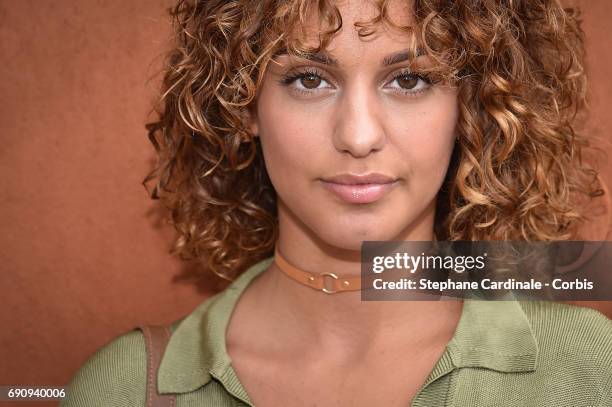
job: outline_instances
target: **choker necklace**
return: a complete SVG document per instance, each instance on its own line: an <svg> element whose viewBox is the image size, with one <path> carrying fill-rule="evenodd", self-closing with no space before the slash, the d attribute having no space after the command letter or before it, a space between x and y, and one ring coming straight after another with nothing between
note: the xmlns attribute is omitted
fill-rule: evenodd
<svg viewBox="0 0 612 407"><path fill-rule="evenodd" d="M345 291L356 291L361 289L361 276L343 277L331 272L313 273L300 269L290 264L280 253L277 240L275 246L274 261L280 270L294 280L302 284L323 292L329 294Z"/></svg>

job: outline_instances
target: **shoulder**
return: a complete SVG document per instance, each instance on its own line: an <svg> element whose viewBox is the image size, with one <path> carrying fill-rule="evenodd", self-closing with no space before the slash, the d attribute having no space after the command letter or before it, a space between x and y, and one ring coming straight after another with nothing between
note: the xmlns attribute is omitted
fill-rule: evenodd
<svg viewBox="0 0 612 407"><path fill-rule="evenodd" d="M121 407L145 405L147 362L147 355L144 335L140 329L134 329L115 338L97 350L79 369L72 378L67 387L66 396L60 403L60 407L85 406L91 407L106 406ZM183 318L171 323L170 330L174 331Z"/></svg>
<svg viewBox="0 0 612 407"><path fill-rule="evenodd" d="M518 301L522 308L529 322L538 346L538 365L542 371L546 372L555 378L557 384L562 386L564 381L572 382L576 387L583 386L589 387L591 392L596 389L600 397L607 400L612 397L612 321L599 311L590 308L562 303L547 301Z"/></svg>
<svg viewBox="0 0 612 407"><path fill-rule="evenodd" d="M60 402L60 407L88 406L89 407L107 406L117 407L145 405L145 401L147 374L147 355L144 335L140 329L134 329L115 338L97 350L78 370L73 376L66 390L66 397ZM207 330L207 325L202 325L202 321L211 317L210 307L217 299L222 298L227 289L222 292L207 298L189 314L175 321L169 326L174 339L176 351L180 353L179 357L174 356L187 364L193 362L193 352L183 352L182 349L200 350L202 332ZM182 326L182 335L175 335L179 331ZM218 310L222 315L226 310ZM171 350L170 344L166 350Z"/></svg>
<svg viewBox="0 0 612 407"><path fill-rule="evenodd" d="M602 313L594 309L585 307L550 301L518 301L529 321L535 335L540 341L549 341L555 338L555 344L550 343L549 345L558 345L561 350L587 352L604 357L612 358L612 321Z"/></svg>
<svg viewBox="0 0 612 407"><path fill-rule="evenodd" d="M66 396L60 405L65 407L78 406L136 406L145 404L146 380L146 353L144 337L140 330L133 330L114 339L99 349L84 363L73 377L67 388Z"/></svg>

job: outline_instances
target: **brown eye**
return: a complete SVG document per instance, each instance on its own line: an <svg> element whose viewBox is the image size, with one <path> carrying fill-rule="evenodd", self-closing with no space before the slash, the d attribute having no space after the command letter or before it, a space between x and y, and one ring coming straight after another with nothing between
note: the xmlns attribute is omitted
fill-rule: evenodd
<svg viewBox="0 0 612 407"><path fill-rule="evenodd" d="M400 76L396 78L397 81L400 86L401 87L405 89L412 89L417 86L419 79L417 76L409 74L405 74Z"/></svg>
<svg viewBox="0 0 612 407"><path fill-rule="evenodd" d="M321 83L321 79L318 75L310 73L306 73L300 80L301 84L306 88L309 89L314 89L318 87Z"/></svg>

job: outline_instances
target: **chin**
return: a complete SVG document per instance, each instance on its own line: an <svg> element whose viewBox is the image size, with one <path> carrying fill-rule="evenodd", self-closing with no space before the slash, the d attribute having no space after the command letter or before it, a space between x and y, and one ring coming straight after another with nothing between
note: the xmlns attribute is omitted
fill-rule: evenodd
<svg viewBox="0 0 612 407"><path fill-rule="evenodd" d="M395 240L400 231L390 230L393 228L373 227L365 227L365 225L354 225L347 227L331 224L326 226L326 231L318 234L327 244L342 249L352 251L361 251L361 246L363 241L386 241Z"/></svg>

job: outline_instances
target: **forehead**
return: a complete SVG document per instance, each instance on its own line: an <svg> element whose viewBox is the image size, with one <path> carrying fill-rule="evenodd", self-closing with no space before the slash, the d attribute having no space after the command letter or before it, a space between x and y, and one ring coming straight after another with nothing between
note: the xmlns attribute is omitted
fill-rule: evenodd
<svg viewBox="0 0 612 407"><path fill-rule="evenodd" d="M337 34L333 35L327 48L331 51L339 45L359 42L366 43L375 43L374 47L380 46L384 43L393 42L408 44L415 39L405 31L400 30L396 27L414 27L414 18L412 10L412 2L405 0L392 0L384 2L373 0L339 0L330 2L331 6L336 8L341 20L341 27ZM308 2L303 21L294 26L289 36L289 40L296 40L308 46L316 47L319 42L320 35L323 31L337 27L338 21L332 22L336 11L332 9L327 10L314 7L313 2ZM370 35L362 35L366 32L371 32Z"/></svg>

